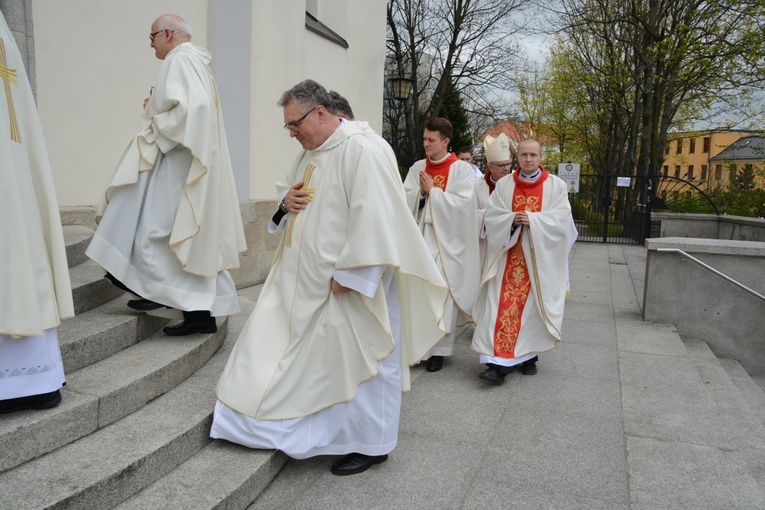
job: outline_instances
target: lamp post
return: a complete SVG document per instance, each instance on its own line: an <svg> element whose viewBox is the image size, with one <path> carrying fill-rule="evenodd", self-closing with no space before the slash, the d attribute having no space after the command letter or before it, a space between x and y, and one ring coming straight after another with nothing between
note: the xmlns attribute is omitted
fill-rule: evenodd
<svg viewBox="0 0 765 510"><path fill-rule="evenodd" d="M389 80L392 86L394 98L401 101L406 101L410 95L413 84L413 80L411 79L400 77L394 77Z"/></svg>

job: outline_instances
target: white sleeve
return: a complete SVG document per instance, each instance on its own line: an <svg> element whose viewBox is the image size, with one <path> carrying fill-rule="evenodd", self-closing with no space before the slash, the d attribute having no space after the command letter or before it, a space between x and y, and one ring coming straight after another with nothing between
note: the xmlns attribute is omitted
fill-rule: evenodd
<svg viewBox="0 0 765 510"><path fill-rule="evenodd" d="M367 266L365 267L343 270L336 270L334 274L334 280L338 282L342 286L350 288L360 293L369 298L373 298L385 270L386 266Z"/></svg>

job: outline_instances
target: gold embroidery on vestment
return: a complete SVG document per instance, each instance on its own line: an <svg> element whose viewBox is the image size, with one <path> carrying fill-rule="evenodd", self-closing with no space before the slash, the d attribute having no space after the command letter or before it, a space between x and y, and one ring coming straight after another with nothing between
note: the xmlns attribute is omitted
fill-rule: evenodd
<svg viewBox="0 0 765 510"><path fill-rule="evenodd" d="M312 164L308 164L305 168L302 181L303 181L303 186L302 190L308 191L310 194L306 197L311 203L315 189L308 187L313 173L316 167ZM284 243L286 247L291 247L293 230L297 215L293 213L288 226L286 234L285 243Z"/></svg>
<svg viewBox="0 0 765 510"><path fill-rule="evenodd" d="M5 49L3 40L0 37L0 77L3 81L9 115L11 140L21 144L21 137L19 125L16 117L14 105L11 94L11 85L18 87L17 74L16 69L8 68Z"/></svg>

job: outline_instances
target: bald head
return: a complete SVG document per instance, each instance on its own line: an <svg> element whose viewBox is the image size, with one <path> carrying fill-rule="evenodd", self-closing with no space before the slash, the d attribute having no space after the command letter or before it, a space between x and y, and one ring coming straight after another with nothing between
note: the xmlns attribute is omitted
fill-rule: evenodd
<svg viewBox="0 0 765 510"><path fill-rule="evenodd" d="M180 16L173 14L165 14L156 19L151 26L151 34L152 36L151 47L155 49L155 54L159 60L163 60L168 53L177 46L191 40L192 34L191 28Z"/></svg>

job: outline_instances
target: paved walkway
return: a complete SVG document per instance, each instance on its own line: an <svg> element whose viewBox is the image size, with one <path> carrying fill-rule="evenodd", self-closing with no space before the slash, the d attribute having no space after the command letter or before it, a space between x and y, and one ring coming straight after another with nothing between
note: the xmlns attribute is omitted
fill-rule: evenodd
<svg viewBox="0 0 765 510"><path fill-rule="evenodd" d="M647 324L641 321L639 303L647 253L644 247L577 243L571 255L571 294L567 300L562 342L552 351L540 356L538 375L510 374L502 386L489 385L476 377L483 368L470 348L471 327L464 330L458 342L455 356L448 358L442 371L431 375L421 366L412 369L413 387L404 397L398 446L387 461L358 476L339 477L329 474L329 466L336 457L322 457L301 461L290 460L280 474L249 508L253 510L274 509L570 509L765 508L761 478L763 445L761 437L753 445L742 429L730 437L730 422L720 421L720 402L730 402L729 396L710 397L694 367L702 360L709 367L720 364L707 352L689 353L671 326Z"/></svg>

